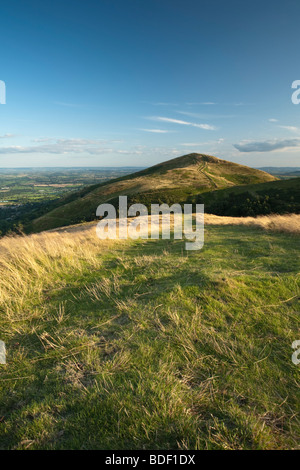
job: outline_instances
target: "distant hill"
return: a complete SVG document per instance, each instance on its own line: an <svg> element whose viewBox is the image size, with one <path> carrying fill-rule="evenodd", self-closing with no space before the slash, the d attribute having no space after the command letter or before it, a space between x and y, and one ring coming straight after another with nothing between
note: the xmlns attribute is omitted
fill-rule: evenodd
<svg viewBox="0 0 300 470"><path fill-rule="evenodd" d="M286 174L293 173L297 172L300 173L300 167L273 167L269 166L271 167L259 167L258 169L269 173L273 175L282 174Z"/></svg>
<svg viewBox="0 0 300 470"><path fill-rule="evenodd" d="M283 179L291 178L296 177L300 177L300 167L260 167L262 168L257 168L277 177Z"/></svg>
<svg viewBox="0 0 300 470"><path fill-rule="evenodd" d="M218 215L240 217L251 216L275 213L279 214L290 213L300 213L300 178L287 179L255 184L234 187L208 193L198 195L191 198L191 202L205 203L205 212Z"/></svg>
<svg viewBox="0 0 300 470"><path fill-rule="evenodd" d="M171 203L175 202L182 203L194 195L206 192L220 190L238 185L255 184L276 180L277 178L260 170L237 164L208 155L192 153L156 165L144 170L104 183L95 185L63 198L55 208L35 219L26 227L27 231L40 231L91 220L95 218L96 209L99 204L106 202L116 203L120 195L127 195L129 198L128 203L141 202L147 204L161 202Z"/></svg>

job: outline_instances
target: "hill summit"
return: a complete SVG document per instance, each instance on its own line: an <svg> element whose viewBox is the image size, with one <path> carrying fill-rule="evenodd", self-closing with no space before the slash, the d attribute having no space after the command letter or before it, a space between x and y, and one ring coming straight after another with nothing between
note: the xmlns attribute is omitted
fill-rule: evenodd
<svg viewBox="0 0 300 470"><path fill-rule="evenodd" d="M253 184L277 180L278 179L260 170L237 164L208 155L192 153L172 159L135 173L84 189L62 199L56 207L33 221L27 229L31 231L40 231L92 220L95 218L96 208L103 203L115 203L120 195L127 195L129 203L140 202L148 205L152 203L184 203L191 196L201 193L223 189L237 185Z"/></svg>

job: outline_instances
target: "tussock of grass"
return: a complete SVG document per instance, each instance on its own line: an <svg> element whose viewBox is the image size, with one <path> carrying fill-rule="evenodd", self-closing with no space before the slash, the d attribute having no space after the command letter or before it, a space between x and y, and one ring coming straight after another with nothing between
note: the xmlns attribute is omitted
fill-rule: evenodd
<svg viewBox="0 0 300 470"><path fill-rule="evenodd" d="M94 228L2 239L0 243L0 338L5 341L7 349L7 365L0 368L0 449L137 449L279 449L296 448L299 442L298 399L297 381L299 370L291 361L291 344L298 336L298 260L299 240L293 235L258 230L255 226L211 225L206 228L205 245L202 251L184 252L182 241L99 241Z"/></svg>

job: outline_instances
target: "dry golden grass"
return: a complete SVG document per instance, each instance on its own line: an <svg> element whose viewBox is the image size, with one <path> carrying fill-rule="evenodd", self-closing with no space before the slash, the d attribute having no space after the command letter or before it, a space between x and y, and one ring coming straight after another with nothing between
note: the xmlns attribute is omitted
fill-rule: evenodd
<svg viewBox="0 0 300 470"><path fill-rule="evenodd" d="M50 232L45 232L28 236L5 237L0 240L0 276L1 280L0 291L0 304L4 305L8 316L14 312L14 317L20 318L24 314L23 309L25 300L34 289L36 300L42 299L43 293L46 285L53 283L53 279L57 279L57 282L63 282L62 273L73 272L81 273L86 262L91 267L101 266L101 254L113 247L115 243L126 244L126 240L99 240L96 235L95 223L70 227ZM294 214L238 218L232 217L222 217L205 213L205 225L238 225L261 228L265 230L295 234L300 234L300 214ZM139 263L143 260L139 258Z"/></svg>
<svg viewBox="0 0 300 470"><path fill-rule="evenodd" d="M291 233L298 234L300 233L300 214L291 214L281 215L273 214L264 216L252 217L234 217L218 216L210 214L205 214L205 224L210 225L240 225L253 226L261 228L265 230L269 230L279 232Z"/></svg>
<svg viewBox="0 0 300 470"><path fill-rule="evenodd" d="M257 227L270 231L294 234L300 234L300 214L289 214L281 215L275 214L253 217L239 217L219 216L211 214L205 214L205 225L239 225ZM50 231L48 233L52 232L57 233L64 232L62 233L71 232L81 232L95 228L95 222L91 222L81 225L76 225ZM173 228L173 216L171 213L171 225ZM149 231L150 229L150 219L149 221ZM162 219L160 216L160 224Z"/></svg>
<svg viewBox="0 0 300 470"><path fill-rule="evenodd" d="M34 290L35 302L42 301L45 289L54 282L61 284L65 283L64 275L71 274L81 274L86 263L93 269L101 266L101 255L117 244L126 244L126 240L99 240L96 235L95 222L87 224L75 226L28 236L5 237L0 240L0 276L1 280L0 291L0 306L5 310L8 320L17 321L26 315L25 302ZM294 214L238 218L232 217L222 217L205 213L205 225L237 225L253 227L258 227L264 230L294 234L300 234L300 214ZM97 286L93 286L95 298L97 296ZM145 262L147 258L139 258L138 263ZM107 286L110 290L115 291L115 286Z"/></svg>
<svg viewBox="0 0 300 470"><path fill-rule="evenodd" d="M269 231L296 234L300 234L300 214L289 214L281 215L275 214L253 217L239 217L219 216L211 214L205 214L205 225L239 225L253 227L257 227ZM86 231L95 230L96 222L90 222L80 225L76 225L52 230L44 233L73 233L77 232L82 234ZM173 228L173 223L174 219L171 213L171 228ZM150 217L148 228L150 235ZM160 225L162 220L160 215ZM0 251L1 249L1 242L0 244Z"/></svg>
<svg viewBox="0 0 300 470"><path fill-rule="evenodd" d="M99 240L96 235L94 226L82 231L76 230L71 233L65 232L45 232L28 236L3 237L0 241L0 276L1 280L0 287L0 306L10 321L18 321L27 315L25 305L28 298L34 294L34 302L42 302L46 289L54 284L63 285L66 281L65 276L72 274L80 275L86 264L92 269L101 267L101 255L108 250L114 244L123 242L114 240Z"/></svg>

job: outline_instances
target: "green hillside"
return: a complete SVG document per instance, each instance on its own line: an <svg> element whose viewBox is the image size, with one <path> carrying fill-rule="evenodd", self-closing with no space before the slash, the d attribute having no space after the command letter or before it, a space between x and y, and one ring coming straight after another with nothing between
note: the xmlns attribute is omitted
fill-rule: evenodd
<svg viewBox="0 0 300 470"><path fill-rule="evenodd" d="M293 178L286 180L274 181L263 183L232 187L195 196L190 198L190 202L204 203L206 212L218 215L229 216L252 216L264 214L276 213L280 214L287 213L300 213L300 178Z"/></svg>
<svg viewBox="0 0 300 470"><path fill-rule="evenodd" d="M195 194L232 187L236 185L253 184L275 180L277 178L261 171L216 158L212 156L193 153L167 161L136 173L88 188L76 195L72 194L71 201L62 199L61 203L51 211L44 214L28 225L27 231L40 231L91 220L95 218L96 209L100 203L116 201L120 195L129 195L129 203L139 201L147 204L158 202L175 202L182 203Z"/></svg>
<svg viewBox="0 0 300 470"><path fill-rule="evenodd" d="M27 237L7 238L0 241L1 262L0 309L1 338L7 345L7 366L1 366L0 395L0 449L241 449L295 449L299 444L299 390L297 384L299 369L292 361L292 343L298 338L299 259L299 239L294 235L274 233L244 226L207 226L203 251L184 252L184 242L171 240L101 241L96 237L95 229L65 233L45 233Z"/></svg>

